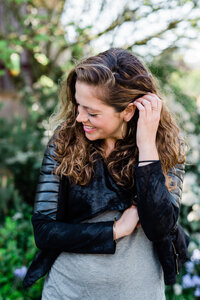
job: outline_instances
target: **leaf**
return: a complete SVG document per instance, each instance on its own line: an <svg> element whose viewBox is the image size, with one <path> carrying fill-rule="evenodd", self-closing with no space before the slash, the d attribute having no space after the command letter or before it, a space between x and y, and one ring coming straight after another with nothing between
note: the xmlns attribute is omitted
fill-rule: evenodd
<svg viewBox="0 0 200 300"><path fill-rule="evenodd" d="M8 43L6 41L2 40L1 42L0 40L0 50L2 50L3 48L3 51L6 47L7 48Z"/></svg>
<svg viewBox="0 0 200 300"><path fill-rule="evenodd" d="M34 41L39 41L37 42L44 41L49 41L50 40L50 36L45 34L40 34L38 36L37 34L34 38Z"/></svg>
<svg viewBox="0 0 200 300"><path fill-rule="evenodd" d="M6 75L4 74L6 73L5 70L0 70L0 76Z"/></svg>

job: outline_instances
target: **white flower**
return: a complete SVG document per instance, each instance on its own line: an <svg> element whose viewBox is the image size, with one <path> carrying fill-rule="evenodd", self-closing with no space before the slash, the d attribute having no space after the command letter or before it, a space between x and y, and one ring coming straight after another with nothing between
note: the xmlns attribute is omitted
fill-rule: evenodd
<svg viewBox="0 0 200 300"><path fill-rule="evenodd" d="M190 191L186 193L183 193L182 197L182 201L181 201L184 205L188 206L192 206L193 204L198 203L198 199L197 195L196 195L191 191Z"/></svg>
<svg viewBox="0 0 200 300"><path fill-rule="evenodd" d="M20 212L17 212L17 214L16 212L12 218L14 221L15 221L22 218L23 216L24 215Z"/></svg>
<svg viewBox="0 0 200 300"><path fill-rule="evenodd" d="M191 187L197 183L197 176L196 174L191 172L187 172L184 177L183 186L183 192L187 192L191 190Z"/></svg>
<svg viewBox="0 0 200 300"><path fill-rule="evenodd" d="M200 250L198 249L194 249L193 254L192 252L191 260L196 262L199 263L200 259Z"/></svg>
<svg viewBox="0 0 200 300"><path fill-rule="evenodd" d="M173 287L175 295L181 295L182 293L182 286L179 284L174 284Z"/></svg>
<svg viewBox="0 0 200 300"><path fill-rule="evenodd" d="M188 162L192 164L194 164L198 163L200 157L199 154L199 150L197 149L193 149L189 152L188 157Z"/></svg>
<svg viewBox="0 0 200 300"><path fill-rule="evenodd" d="M193 132L195 130L195 126L194 123L190 122L186 122L185 124L184 122L184 128L186 131Z"/></svg>
<svg viewBox="0 0 200 300"><path fill-rule="evenodd" d="M198 140L197 135L192 134L191 133L188 137L190 147L193 148L198 148L199 144L199 138Z"/></svg>
<svg viewBox="0 0 200 300"><path fill-rule="evenodd" d="M199 221L200 219L200 214L199 216L198 212L194 211L192 211L188 214L187 218L189 222L195 221Z"/></svg>

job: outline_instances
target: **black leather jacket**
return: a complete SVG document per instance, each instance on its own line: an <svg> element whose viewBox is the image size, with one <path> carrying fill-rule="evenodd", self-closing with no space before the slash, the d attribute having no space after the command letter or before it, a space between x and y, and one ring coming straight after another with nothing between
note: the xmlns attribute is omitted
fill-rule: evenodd
<svg viewBox="0 0 200 300"><path fill-rule="evenodd" d="M22 284L26 288L30 286L37 280L46 274L50 269L55 260L62 251L78 253L91 253L114 254L116 249L116 244L113 238L113 226L114 220L110 221L93 223L80 223L81 221L94 216L106 210L118 210L122 212L133 204L133 200L137 202L139 216L142 227L147 237L153 242L166 237L177 222L182 189L182 185L184 170L184 165L177 165L168 173L172 178L172 183L176 186L170 194L165 185L165 178L162 171L160 161L144 166L139 167L135 166L135 188L132 190L127 190L121 186L117 185L109 173L106 165L100 155L95 166L95 174L89 184L85 186L76 185L69 181L68 177L64 176L61 179L52 173L57 162L51 156L55 157L53 139L51 139L46 149L41 167L34 208L34 213L32 217L32 221L36 246L40 249L30 266ZM176 273L175 268L172 268L169 275L173 284Z"/></svg>

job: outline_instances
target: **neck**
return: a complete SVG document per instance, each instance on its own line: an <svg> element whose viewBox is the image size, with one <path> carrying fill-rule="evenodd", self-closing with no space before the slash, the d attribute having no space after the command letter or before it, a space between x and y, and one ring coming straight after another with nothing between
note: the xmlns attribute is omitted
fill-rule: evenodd
<svg viewBox="0 0 200 300"><path fill-rule="evenodd" d="M104 156L107 157L108 157L111 152L112 152L115 147L115 145L116 139L107 139L106 141L105 139L103 146L104 152Z"/></svg>

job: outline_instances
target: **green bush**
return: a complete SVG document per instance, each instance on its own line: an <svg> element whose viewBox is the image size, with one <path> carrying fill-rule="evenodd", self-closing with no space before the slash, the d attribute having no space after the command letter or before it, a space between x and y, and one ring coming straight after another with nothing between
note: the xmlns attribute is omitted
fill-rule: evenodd
<svg viewBox="0 0 200 300"><path fill-rule="evenodd" d="M0 118L0 125L1 129L0 134L0 194L1 198L0 205L0 223L4 218L4 216L9 215L9 211L14 208L16 212L21 210L21 205L24 201L33 207L34 196L39 175L39 170L44 151L48 140L47 132L48 124L48 118L51 114L56 104L57 85L51 89L47 89L44 87L38 86L32 93L23 90L21 97L21 102L26 108L27 112L27 116L22 118L21 116L15 117L9 121L4 118Z"/></svg>
<svg viewBox="0 0 200 300"><path fill-rule="evenodd" d="M22 284L23 274L17 274L16 269L21 269L25 276L25 270L30 264L37 250L35 246L31 223L30 224L31 208L24 203L23 208L22 207L23 212L18 212L14 214L11 211L11 216L6 216L4 224L0 226L0 267L1 271L0 282L0 300L17 300L40 299L43 282L44 278L40 280L28 290L23 290Z"/></svg>

